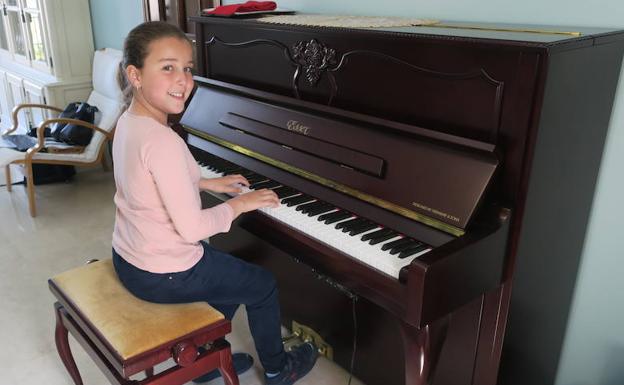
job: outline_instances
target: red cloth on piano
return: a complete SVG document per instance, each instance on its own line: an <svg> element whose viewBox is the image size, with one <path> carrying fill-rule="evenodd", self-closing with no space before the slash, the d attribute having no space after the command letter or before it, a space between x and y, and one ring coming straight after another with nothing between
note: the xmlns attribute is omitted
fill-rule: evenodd
<svg viewBox="0 0 624 385"><path fill-rule="evenodd" d="M204 15L212 15L227 16L232 15L237 12L240 13L262 11L270 11L276 9L276 3L272 1L248 1L244 3L232 4L217 7L212 10L203 12Z"/></svg>

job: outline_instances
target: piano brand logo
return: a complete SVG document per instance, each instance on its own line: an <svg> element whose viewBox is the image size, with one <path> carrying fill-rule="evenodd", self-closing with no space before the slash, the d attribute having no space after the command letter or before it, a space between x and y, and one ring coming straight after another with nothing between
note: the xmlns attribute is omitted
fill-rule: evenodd
<svg viewBox="0 0 624 385"><path fill-rule="evenodd" d="M291 131L299 133L307 136L310 130L310 127L306 126L299 122L294 120L289 120L287 123L287 129Z"/></svg>
<svg viewBox="0 0 624 385"><path fill-rule="evenodd" d="M459 222L461 220L457 217L449 214L432 208L416 202L412 202L413 205L418 208L422 210L426 211L439 217L445 218L455 222Z"/></svg>

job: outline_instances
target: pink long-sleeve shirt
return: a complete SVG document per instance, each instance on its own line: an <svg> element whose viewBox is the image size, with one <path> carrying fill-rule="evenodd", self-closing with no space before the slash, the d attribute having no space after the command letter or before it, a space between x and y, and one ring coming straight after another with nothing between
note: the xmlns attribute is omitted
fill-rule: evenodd
<svg viewBox="0 0 624 385"><path fill-rule="evenodd" d="M235 213L229 204L224 203L208 209L202 209L199 193L200 170L183 140L168 127L149 117L139 116L126 111L119 119L113 143L114 176L117 190L114 199L116 206L116 215L112 243L115 250L127 261L140 269L156 273L164 273L184 271L196 264L202 257L203 249L199 241L217 233L229 231Z"/></svg>

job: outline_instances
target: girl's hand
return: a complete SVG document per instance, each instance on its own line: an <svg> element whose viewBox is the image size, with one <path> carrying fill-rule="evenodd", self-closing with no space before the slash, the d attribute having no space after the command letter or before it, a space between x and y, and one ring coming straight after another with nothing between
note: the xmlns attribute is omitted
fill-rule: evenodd
<svg viewBox="0 0 624 385"><path fill-rule="evenodd" d="M233 198L226 202L234 209L235 217L243 213L255 210L259 208L268 207L279 207L280 202L276 193L269 189L262 189L260 190L252 191Z"/></svg>
<svg viewBox="0 0 624 385"><path fill-rule="evenodd" d="M240 187L241 185L245 186L249 186L249 182L242 176L237 174L233 174L222 177L207 179L202 179L200 182L200 190L209 190L214 192L223 193L239 193L242 191Z"/></svg>

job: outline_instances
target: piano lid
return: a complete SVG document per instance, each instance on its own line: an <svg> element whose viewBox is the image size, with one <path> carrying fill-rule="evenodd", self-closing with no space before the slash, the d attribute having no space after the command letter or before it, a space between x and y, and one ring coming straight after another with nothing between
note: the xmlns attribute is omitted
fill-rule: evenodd
<svg viewBox="0 0 624 385"><path fill-rule="evenodd" d="M189 133L359 199L457 236L462 235L478 206L498 164L493 145L417 127L389 121L204 78L195 78L198 86L180 122Z"/></svg>

